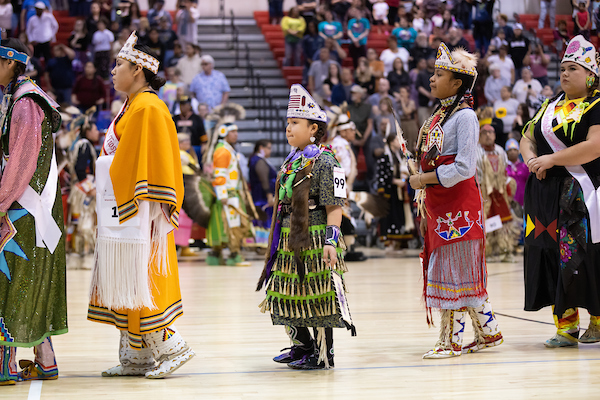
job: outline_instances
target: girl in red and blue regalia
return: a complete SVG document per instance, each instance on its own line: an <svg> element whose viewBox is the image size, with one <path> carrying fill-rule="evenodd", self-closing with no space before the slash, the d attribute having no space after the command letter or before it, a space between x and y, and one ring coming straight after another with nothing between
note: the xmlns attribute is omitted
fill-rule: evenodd
<svg viewBox="0 0 600 400"><path fill-rule="evenodd" d="M430 79L432 94L441 100L441 104L423 126L419 136L417 151L421 172L410 177L410 183L413 188L420 189L418 196L422 218L421 231L426 241L422 255L424 275L424 295L427 309L440 308L442 317L440 337L434 348L425 354L422 358L444 358L458 356L465 352L473 352L502 343L502 338L486 292L487 276L485 260L485 244L484 219L480 190L475 176L479 133L478 119L472 108L473 102L470 92L476 78L476 57L461 49L452 52L442 43L438 50L434 76ZM462 341L467 312L471 316L476 340L463 348Z"/></svg>

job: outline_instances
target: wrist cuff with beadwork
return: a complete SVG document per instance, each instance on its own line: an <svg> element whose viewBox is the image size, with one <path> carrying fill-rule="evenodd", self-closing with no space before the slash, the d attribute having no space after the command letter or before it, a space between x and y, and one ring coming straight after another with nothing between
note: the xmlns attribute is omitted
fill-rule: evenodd
<svg viewBox="0 0 600 400"><path fill-rule="evenodd" d="M337 247L339 241L340 235L340 229L338 226L332 225L328 225L326 228L326 236L325 245L332 245L333 247Z"/></svg>

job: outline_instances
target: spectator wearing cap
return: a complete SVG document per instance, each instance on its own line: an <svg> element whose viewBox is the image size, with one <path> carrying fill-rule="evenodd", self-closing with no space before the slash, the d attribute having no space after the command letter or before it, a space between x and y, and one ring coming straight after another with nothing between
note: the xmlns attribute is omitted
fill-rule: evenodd
<svg viewBox="0 0 600 400"><path fill-rule="evenodd" d="M51 5L49 0L24 0L22 4L20 19L20 24L19 26L21 30L24 27L26 27L30 18L36 15L36 3L40 3L44 4L46 10L51 10Z"/></svg>
<svg viewBox="0 0 600 400"><path fill-rule="evenodd" d="M169 27L170 28L172 24L172 19L170 13L164 9L164 0L156 0L154 4L153 8L148 11L147 16L149 22L151 27L158 27L160 23L160 18L167 18Z"/></svg>
<svg viewBox="0 0 600 400"><path fill-rule="evenodd" d="M181 78L184 83L189 86L192 82L195 76L202 71L201 58L197 51L195 46L191 43L186 43L184 48L185 52L184 56L179 59L177 63L176 67L181 73Z"/></svg>
<svg viewBox="0 0 600 400"><path fill-rule="evenodd" d="M515 65L511 57L508 55L509 47L503 44L499 49L498 54L490 55L488 50L488 55L487 59L488 63L497 65L500 70L500 75L504 78L508 80L511 85L515 80Z"/></svg>
<svg viewBox="0 0 600 400"><path fill-rule="evenodd" d="M52 13L47 11L47 7L44 2L39 1L35 3L35 15L30 18L27 24L27 29L26 31L28 40L34 47L34 57L39 58L43 57L47 62L51 57L51 51L50 42L54 39L59 27L58 28L58 23Z"/></svg>
<svg viewBox="0 0 600 400"><path fill-rule="evenodd" d="M214 69L214 59L209 55L205 55L201 57L201 65L202 71L194 77L189 89L194 95L199 102L207 103L211 110L216 107L227 102L229 98L230 87L226 77L223 73Z"/></svg>
<svg viewBox="0 0 600 400"><path fill-rule="evenodd" d="M515 76L518 80L521 76L521 71L525 65L529 65L530 45L530 41L523 34L523 27L520 23L514 24L514 37L509 42L509 54L510 54L515 67Z"/></svg>
<svg viewBox="0 0 600 400"><path fill-rule="evenodd" d="M505 76L501 75L500 67L496 64L493 64L489 67L490 75L486 80L484 88L484 93L487 100L489 104L494 104L496 101L501 99L501 89L506 86L510 86L510 80Z"/></svg>
<svg viewBox="0 0 600 400"><path fill-rule="evenodd" d="M179 99L180 114L174 116L173 119L177 128L177 132L190 134L191 140L191 144L200 160L202 157L202 146L207 143L207 137L202 117L194 113L193 110L190 97L185 96Z"/></svg>

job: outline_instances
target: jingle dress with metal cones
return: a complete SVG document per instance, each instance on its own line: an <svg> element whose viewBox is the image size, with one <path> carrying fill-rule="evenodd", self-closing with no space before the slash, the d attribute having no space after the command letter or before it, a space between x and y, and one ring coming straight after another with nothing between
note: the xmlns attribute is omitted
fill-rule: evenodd
<svg viewBox="0 0 600 400"><path fill-rule="evenodd" d="M312 165L310 181L309 198L308 226L311 246L302 249L300 257L303 263L301 272L298 267L297 259L291 248L291 242L296 239L290 235L291 217L293 200L288 195L289 191L279 189L286 184L291 171L304 161L294 163L288 158L282 166L276 189L276 200L274 222L269 240L271 246L268 253L267 272L266 297L260 306L262 312L270 312L273 324L300 327L346 327L336 297L336 290L332 282L332 274L336 273L342 276L347 270L343 255L345 247L342 239L338 244L337 249L338 263L329 270L322 256L327 223L326 205L344 206L344 199L334 196L333 168L339 165L331 149L323 146L317 151L321 153L305 159ZM293 181L294 186L302 179L298 173Z"/></svg>

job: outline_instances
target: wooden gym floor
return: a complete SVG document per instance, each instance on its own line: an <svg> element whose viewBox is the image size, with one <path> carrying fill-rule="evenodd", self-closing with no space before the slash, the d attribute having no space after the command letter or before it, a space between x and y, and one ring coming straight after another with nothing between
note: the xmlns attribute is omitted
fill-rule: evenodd
<svg viewBox="0 0 600 400"><path fill-rule="evenodd" d="M253 291L262 267L261 261L253 261L251 267L209 267L202 261L180 262L180 273L185 315L175 323L197 356L167 379L151 380L140 378L102 378L99 372L118 363L118 332L114 327L86 321L87 299L90 271L68 270L69 333L53 338L61 377L57 380L31 384L27 382L8 387L0 387L0 398L15 400L85 399L279 399L283 398L330 399L554 399L563 398L598 399L600 391L600 343L565 349L546 349L542 343L555 333L550 308L531 314L523 311L523 279L522 262L489 264L488 290L505 339L504 345L475 354L442 360L422 360L422 355L437 341L438 327L428 329L421 301L421 272L417 257L385 257L384 253L375 251L367 262L349 264L350 272L346 275L351 310L358 333L357 337L342 329L334 329L336 369L326 371L295 371L270 359L290 344L282 326L272 326L269 316L260 313L257 306L262 300L262 293ZM31 349L19 349L17 358L32 358ZM469 343L472 337L469 321L464 342ZM582 311L582 326L587 328L588 314Z"/></svg>

